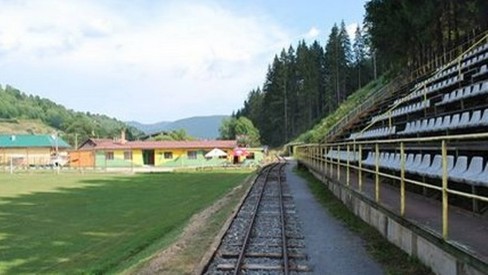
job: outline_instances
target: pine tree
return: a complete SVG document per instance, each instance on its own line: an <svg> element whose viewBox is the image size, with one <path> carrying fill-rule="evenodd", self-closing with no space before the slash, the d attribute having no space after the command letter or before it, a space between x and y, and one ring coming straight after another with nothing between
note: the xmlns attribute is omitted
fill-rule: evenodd
<svg viewBox="0 0 488 275"><path fill-rule="evenodd" d="M285 65L281 59L275 56L272 66L269 69L263 88L264 97L263 100L263 106L265 106L263 110L263 117L262 134L263 142L272 146L280 145L284 140L285 127L284 126L285 122L284 115L284 84L286 79L284 78L286 69ZM281 56L283 56L283 52L287 53L283 49Z"/></svg>
<svg viewBox="0 0 488 275"><path fill-rule="evenodd" d="M357 73L357 86L359 90L362 86L362 81L361 76L362 68L364 64L366 58L365 53L365 42L360 28L358 24L355 32L355 36L353 45L354 57L354 66L356 67Z"/></svg>
<svg viewBox="0 0 488 275"><path fill-rule="evenodd" d="M330 32L329 38L325 47L325 56L326 78L326 89L327 107L328 113L331 113L338 105L340 101L340 87L339 83L340 71L340 67L339 60L340 56L339 49L340 45L339 38L339 29L335 23Z"/></svg>
<svg viewBox="0 0 488 275"><path fill-rule="evenodd" d="M350 39L344 21L342 21L340 30L339 35L339 41L340 45L339 50L339 63L340 73L339 75L341 91L340 95L341 95L339 103L340 103L346 99L346 97L354 91L354 87L351 84L350 78L351 74L352 55Z"/></svg>

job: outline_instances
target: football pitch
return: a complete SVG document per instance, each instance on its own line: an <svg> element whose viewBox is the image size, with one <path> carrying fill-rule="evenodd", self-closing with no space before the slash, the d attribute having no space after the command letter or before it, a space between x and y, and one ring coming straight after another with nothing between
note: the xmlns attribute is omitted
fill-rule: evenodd
<svg viewBox="0 0 488 275"><path fill-rule="evenodd" d="M0 274L39 273L106 273L116 270L149 248L157 244L159 248L169 245L179 234L192 215L207 207L245 179L250 172L235 171L223 172L208 172L170 173L125 175L105 174L65 174L55 175L50 173L40 174L0 174Z"/></svg>

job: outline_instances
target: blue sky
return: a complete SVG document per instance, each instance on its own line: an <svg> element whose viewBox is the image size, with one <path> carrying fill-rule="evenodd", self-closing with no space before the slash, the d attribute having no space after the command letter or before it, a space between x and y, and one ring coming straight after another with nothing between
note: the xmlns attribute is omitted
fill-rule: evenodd
<svg viewBox="0 0 488 275"><path fill-rule="evenodd" d="M351 32L363 18L365 1L304 1L252 0L148 1L44 0L0 1L0 85L9 84L25 92L47 98L74 110L105 114L123 120L135 120L146 123L171 120L200 115L229 114L240 107L251 89L262 85L268 65L275 54L302 39L309 41L316 39L323 45L333 24L344 20Z"/></svg>

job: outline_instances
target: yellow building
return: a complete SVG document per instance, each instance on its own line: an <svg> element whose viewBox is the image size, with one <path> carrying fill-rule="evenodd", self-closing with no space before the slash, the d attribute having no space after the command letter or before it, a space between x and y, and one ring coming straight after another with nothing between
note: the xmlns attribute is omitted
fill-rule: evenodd
<svg viewBox="0 0 488 275"><path fill-rule="evenodd" d="M70 146L65 141L58 137L47 135L0 135L0 165L29 166L42 166L51 165L59 162L63 165L67 158L67 150Z"/></svg>
<svg viewBox="0 0 488 275"><path fill-rule="evenodd" d="M233 150L237 145L236 140L215 140L193 141L132 141L104 139L89 139L82 144L78 150L70 153L70 162L73 167L139 167L146 166L169 167L180 167L217 166L232 162L233 158ZM207 158L205 156L208 152L216 148L226 152L226 156Z"/></svg>

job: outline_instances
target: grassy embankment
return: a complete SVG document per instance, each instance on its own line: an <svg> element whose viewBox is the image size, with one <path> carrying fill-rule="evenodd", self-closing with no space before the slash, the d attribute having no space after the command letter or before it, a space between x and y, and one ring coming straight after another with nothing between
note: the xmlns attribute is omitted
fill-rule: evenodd
<svg viewBox="0 0 488 275"><path fill-rule="evenodd" d="M306 170L295 169L295 173L306 180L311 191L319 202L326 208L329 213L339 220L343 222L348 229L356 233L365 241L367 250L378 262L382 264L388 274L433 274L430 270L416 259L410 256L402 250L389 242L374 228L366 223L356 216L337 198L334 195L326 186Z"/></svg>
<svg viewBox="0 0 488 275"><path fill-rule="evenodd" d="M250 172L231 171L225 172L208 172L123 175L93 174L89 175L69 174L54 175L50 173L42 174L20 174L16 175L0 174L0 274L35 273L94 273L119 272L139 264L175 240L192 216L222 197L246 178ZM197 253L203 254L208 246L206 242ZM220 213L220 220L225 220L226 213ZM216 234L214 228L211 234Z"/></svg>
<svg viewBox="0 0 488 275"><path fill-rule="evenodd" d="M359 105L376 91L386 84L386 77L383 76L363 87L352 94L343 102L340 105L333 113L324 118L318 123L310 130L300 135L294 142L315 143L320 142L327 134L332 126L333 126L346 115L355 108Z"/></svg>

